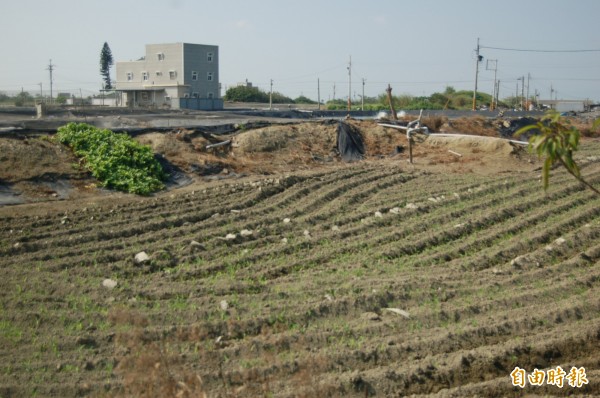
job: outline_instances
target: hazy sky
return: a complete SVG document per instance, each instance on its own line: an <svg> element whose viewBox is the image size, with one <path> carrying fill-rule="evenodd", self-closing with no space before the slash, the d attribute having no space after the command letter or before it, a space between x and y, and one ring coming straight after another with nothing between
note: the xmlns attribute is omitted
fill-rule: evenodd
<svg viewBox="0 0 600 398"><path fill-rule="evenodd" d="M501 98L514 95L518 77L530 75L530 94L538 90L543 98L549 98L551 86L556 90L559 98L600 100L600 0L505 0L501 1L465 0L305 0L299 1L266 0L0 0L0 42L3 53L0 65L0 91L9 92L23 89L39 94L41 82L45 93L49 88L48 60L55 64L54 91L93 94L100 88L99 55L104 41L108 42L116 61L134 60L144 55L144 44L182 42L219 45L220 79L224 89L246 79L267 91L272 78L273 89L294 98L302 94L316 100L318 78L323 101L332 98L335 84L335 98L348 98L348 59L352 57L352 95L361 95L364 81L365 95L373 96L383 93L388 83L392 84L394 94L428 95L449 86L472 91L474 85L476 44L478 36L482 46L503 48L545 50L597 50L584 52L521 52L482 48L479 91L492 92L494 72L486 69L486 60L496 59Z"/></svg>

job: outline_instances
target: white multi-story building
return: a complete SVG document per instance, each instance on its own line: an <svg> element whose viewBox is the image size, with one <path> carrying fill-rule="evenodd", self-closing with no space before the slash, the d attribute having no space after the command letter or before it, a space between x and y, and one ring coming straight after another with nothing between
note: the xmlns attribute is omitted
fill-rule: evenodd
<svg viewBox="0 0 600 398"><path fill-rule="evenodd" d="M157 107L161 108L214 110L223 108L223 102L220 96L219 73L219 61L218 46L186 43L172 43L170 44L146 44L146 55L137 61L116 62L116 90L122 94L122 106L137 107Z"/></svg>

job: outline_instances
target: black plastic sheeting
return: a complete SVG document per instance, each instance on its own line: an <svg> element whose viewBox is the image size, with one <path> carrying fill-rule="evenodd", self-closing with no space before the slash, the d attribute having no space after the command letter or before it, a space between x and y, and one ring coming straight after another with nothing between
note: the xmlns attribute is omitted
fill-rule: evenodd
<svg viewBox="0 0 600 398"><path fill-rule="evenodd" d="M528 117L524 117L507 121L500 127L500 135L504 138L511 139L515 139L523 141L528 141L529 137L533 135L539 135L540 131L536 128L528 131L520 136L516 137L515 134L518 130L529 125L536 124L539 120L534 118Z"/></svg>
<svg viewBox="0 0 600 398"><path fill-rule="evenodd" d="M365 147L363 137L359 129L352 125L343 122L339 122L337 132L337 138L336 147L343 161L348 162L352 162L362 160L365 154Z"/></svg>

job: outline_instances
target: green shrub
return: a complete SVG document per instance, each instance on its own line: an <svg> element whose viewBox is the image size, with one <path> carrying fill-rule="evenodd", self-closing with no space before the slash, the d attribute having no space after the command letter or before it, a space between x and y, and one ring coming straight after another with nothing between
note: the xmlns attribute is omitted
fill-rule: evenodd
<svg viewBox="0 0 600 398"><path fill-rule="evenodd" d="M103 186L118 190L142 195L146 195L164 188L163 182L167 176L164 172L159 162L155 159L150 147L139 144L126 134L118 134L106 129L102 130L87 124L70 123L58 129L57 139L62 143L71 147L76 155L84 159L86 167L91 171L92 175L100 181Z"/></svg>

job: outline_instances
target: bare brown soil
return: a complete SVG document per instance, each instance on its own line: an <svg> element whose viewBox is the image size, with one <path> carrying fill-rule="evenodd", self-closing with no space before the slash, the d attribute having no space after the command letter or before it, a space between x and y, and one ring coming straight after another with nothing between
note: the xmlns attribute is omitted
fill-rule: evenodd
<svg viewBox="0 0 600 398"><path fill-rule="evenodd" d="M51 172L84 185L69 192L69 199L23 193L31 203L0 208L0 397L42 396L349 397L432 396L463 397L600 395L600 199L560 170L553 170L550 189L544 194L539 182L539 163L517 147L493 138L429 138L415 144L415 164L407 164L406 155L389 156L397 145L406 145L403 135L367 122L354 121L363 131L369 152L365 162L342 164L330 153L335 140L335 124L311 122L246 131L235 135L232 150L214 154L205 149L206 139L186 130L165 134L150 133L137 137L194 178L193 184L145 198L97 190L86 175L71 165L76 161L59 145L44 139L1 139L0 178L7 184L21 184ZM513 387L509 374L517 366L529 371L560 366L568 372L573 366L586 368L589 383L579 388L569 386ZM584 176L595 185L600 185L600 141L586 140L578 156ZM150 260L138 265L133 258L144 250Z"/></svg>

